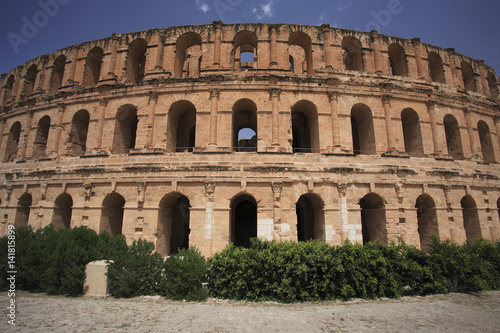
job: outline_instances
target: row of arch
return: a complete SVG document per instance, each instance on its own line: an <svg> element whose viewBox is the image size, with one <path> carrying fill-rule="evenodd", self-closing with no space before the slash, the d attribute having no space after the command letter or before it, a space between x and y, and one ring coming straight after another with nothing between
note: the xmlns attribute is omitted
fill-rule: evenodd
<svg viewBox="0 0 500 333"><path fill-rule="evenodd" d="M174 192L164 196L159 202L156 250L164 255L175 253L180 249L189 247L190 222L190 203L188 198L180 193ZM249 194L239 194L232 199L230 205L230 241L237 246L250 247L250 239L257 237L257 208L258 204L254 197ZM325 221L324 212L324 204L321 198L315 194L309 193L301 196L295 204L297 235L297 241L305 241L313 239L325 241L324 228ZM386 215L384 199L376 193L371 192L360 199L362 238L364 244L371 241L378 240L387 245ZM429 194L422 194L416 200L415 204L421 248L426 250L433 234L439 235L438 221L435 202ZM99 232L106 231L112 235L122 234L125 201L124 197L114 192L107 195L102 202ZM467 239L476 240L482 238L480 222L476 203L471 195L465 195L460 201L462 210L463 226ZM55 199L51 224L56 228L70 228L73 205L72 197L67 193L62 193ZM32 194L26 193L19 197L14 225L17 227L27 226L32 202ZM497 202L500 217L500 197Z"/></svg>
<svg viewBox="0 0 500 333"><path fill-rule="evenodd" d="M173 75L178 78L199 76L202 69L203 52L202 47L203 41L201 36L194 32L186 32L178 38L176 44ZM303 31L296 31L291 33L288 40L289 64L290 70L296 74L314 75L311 37ZM229 65L233 68L252 68L258 65L259 43L257 36L253 31L245 30L237 33L234 38ZM124 68L125 82L133 82L142 81L145 77L148 58L148 41L143 38L137 38L128 44L126 64ZM366 71L364 47L359 39L353 36L346 36L340 44L343 51L342 62L345 70L360 71ZM97 84L102 77L101 69L104 55L104 50L97 45L86 54L83 73L82 86L89 86ZM387 48L390 74L401 76L409 76L407 57L404 47L398 43L390 43ZM442 83L450 83L446 76L442 57L435 51L429 51L427 55L428 65L428 76L432 81ZM63 81L67 59L65 55L61 54L53 61L48 93L56 93L58 88L65 85ZM465 89L476 92L480 92L479 83L476 79L480 76L469 61L463 60L460 63L461 79ZM24 81L21 95L24 99L33 93L39 70L36 64L31 64L23 75ZM8 77L4 86L4 97L2 102L6 104L12 101L15 76L13 74ZM488 83L489 94L495 100L499 95L497 79L493 72L488 71L486 79Z"/></svg>
<svg viewBox="0 0 500 333"><path fill-rule="evenodd" d="M168 112L166 138L168 152L192 151L195 146L196 130L196 108L191 102L183 100L173 103ZM311 101L303 100L296 103L291 109L292 145L293 151L297 153L319 152L320 141L318 117L315 105ZM257 151L258 126L257 121L257 106L252 100L244 98L237 101L233 107L233 124L232 143L234 151ZM352 141L352 150L354 154L377 154L372 110L366 104L358 103L353 106L350 113ZM127 104L118 108L115 119L114 133L111 152L117 154L127 153L135 148L139 120L136 106ZM410 108L404 108L401 113L401 122L405 152L410 156L421 157L425 156L420 120L416 111ZM85 155L90 118L89 111L80 110L74 114L65 144L65 156L80 156ZM453 115L447 113L443 119L448 154L455 159L460 160L465 158L463 149L459 123ZM51 122L50 116L45 115L38 122L34 139L33 158L37 159L46 157L46 151ZM492 138L488 124L480 119L477 124L477 129L483 160L489 164L496 161ZM9 130L3 162L15 161L18 154L18 148L22 127L20 122L16 121Z"/></svg>

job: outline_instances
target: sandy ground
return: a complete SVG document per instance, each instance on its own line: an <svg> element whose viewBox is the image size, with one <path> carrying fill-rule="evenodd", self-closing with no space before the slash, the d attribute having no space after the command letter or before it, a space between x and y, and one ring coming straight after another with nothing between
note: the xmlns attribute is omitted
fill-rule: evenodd
<svg viewBox="0 0 500 333"><path fill-rule="evenodd" d="M211 299L205 302L176 302L154 297L143 297L131 299L95 298L84 297L78 298L69 298L21 292L16 293L16 326L9 325L6 306L10 303L7 293L0 293L0 302L2 310L2 318L0 324L0 332L302 332L500 332L500 291L471 294L436 295L424 297L404 297L398 300L384 299L369 301L356 299L348 302L305 303L293 304L261 303L240 302Z"/></svg>

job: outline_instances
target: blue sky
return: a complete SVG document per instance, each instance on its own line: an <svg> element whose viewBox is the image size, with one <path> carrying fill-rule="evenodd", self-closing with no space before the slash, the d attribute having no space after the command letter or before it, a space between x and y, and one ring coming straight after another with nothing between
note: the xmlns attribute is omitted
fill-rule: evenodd
<svg viewBox="0 0 500 333"><path fill-rule="evenodd" d="M379 33L409 38L420 37L422 42L445 47L453 47L459 52L477 59L483 59L500 74L500 21L498 17L500 10L500 0L309 0L305 1L293 0L16 0L3 0L1 5L2 19L0 23L0 74L40 55L54 52L58 49L88 41L108 37L114 32L123 33L180 25L207 24L215 20L222 20L226 23L251 22L286 23L317 25L327 23L334 27L362 30L378 29Z"/></svg>

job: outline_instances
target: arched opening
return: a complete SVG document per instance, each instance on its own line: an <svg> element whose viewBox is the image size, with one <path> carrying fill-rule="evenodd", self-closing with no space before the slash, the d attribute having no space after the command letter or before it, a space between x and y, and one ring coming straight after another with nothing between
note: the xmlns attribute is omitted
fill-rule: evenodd
<svg viewBox="0 0 500 333"><path fill-rule="evenodd" d="M233 106L233 150L241 152L253 152L257 151L257 106L251 99L239 99ZM245 138L250 135L252 135L249 139Z"/></svg>
<svg viewBox="0 0 500 333"><path fill-rule="evenodd" d="M293 69L295 74L304 74L311 75L313 74L312 51L312 44L311 39L305 32L295 31L290 35L289 40L289 52L294 60L294 64Z"/></svg>
<svg viewBox="0 0 500 333"><path fill-rule="evenodd" d="M462 61L461 63L462 77L465 89L468 90L476 92L477 91L473 68L472 68L471 64L465 61Z"/></svg>
<svg viewBox="0 0 500 333"><path fill-rule="evenodd" d="M356 38L351 36L347 36L342 41L342 48L344 51L344 56L343 54L345 69L347 70L360 71L364 71L363 56L362 46L360 41Z"/></svg>
<svg viewBox="0 0 500 333"><path fill-rule="evenodd" d="M404 138L405 152L410 156L414 156L419 157L424 155L423 145L421 132L420 123L418 115L412 108L407 108L402 111L401 115L403 131Z"/></svg>
<svg viewBox="0 0 500 333"><path fill-rule="evenodd" d="M499 218L499 222L500 220L500 196L497 200L497 211Z"/></svg>
<svg viewBox="0 0 500 333"><path fill-rule="evenodd" d="M460 201L462 209L464 227L467 239L474 240L478 240L482 238L480 223L477 206L475 201L470 195L466 195Z"/></svg>
<svg viewBox="0 0 500 333"><path fill-rule="evenodd" d="M257 204L254 198L249 195L244 194L238 196L232 200L230 208L231 208L231 241L235 246L250 247L250 238L257 238Z"/></svg>
<svg viewBox="0 0 500 333"><path fill-rule="evenodd" d="M179 249L189 249L190 219L190 203L187 197L179 193L172 193L164 196L160 202L159 206L158 227L158 234L156 244L156 251L160 253L162 256L166 256L178 253Z"/></svg>
<svg viewBox="0 0 500 333"><path fill-rule="evenodd" d="M38 71L36 65L31 65L28 69L26 74L24 78L25 85L24 86L24 91L23 93L24 97L27 97L33 93L35 85L37 75Z"/></svg>
<svg viewBox="0 0 500 333"><path fill-rule="evenodd" d="M15 160L17 156L19 142L21 130L21 125L19 121L16 121L11 127L8 135L5 153L4 158L4 162L11 162Z"/></svg>
<svg viewBox="0 0 500 333"><path fill-rule="evenodd" d="M369 107L364 104L358 103L351 108L351 124L353 147L353 154L376 154L376 149L374 129L372 113Z"/></svg>
<svg viewBox="0 0 500 333"><path fill-rule="evenodd" d="M375 193L369 193L362 198L359 203L361 210L361 220L362 226L363 244L373 241L378 240L384 244L388 244L387 238L386 219L385 205L382 197Z"/></svg>
<svg viewBox="0 0 500 333"><path fill-rule="evenodd" d="M399 44L393 43L389 45L388 49L390 65L391 73L393 75L404 76L408 76L408 71L405 52L403 47Z"/></svg>
<svg viewBox="0 0 500 333"><path fill-rule="evenodd" d="M14 75L10 75L8 78L4 87L4 95L3 104L7 104L11 102L12 100L12 93L14 85Z"/></svg>
<svg viewBox="0 0 500 333"><path fill-rule="evenodd" d="M124 213L125 199L119 194L115 193L111 193L106 196L103 201L102 205L100 225L99 233L106 231L111 235L114 236L118 235L122 233L123 219Z"/></svg>
<svg viewBox="0 0 500 333"><path fill-rule="evenodd" d="M233 64L234 62L233 68L253 68L254 64L257 60L257 50L258 40L256 34L253 32L245 30L247 31L241 31L236 34L234 38L233 45L233 58L234 56Z"/></svg>
<svg viewBox="0 0 500 333"><path fill-rule="evenodd" d="M63 228L69 229L71 226L71 221L73 201L71 195L67 194L68 193L63 193L56 198L54 208L52 220L52 224L56 230Z"/></svg>
<svg viewBox="0 0 500 333"><path fill-rule="evenodd" d="M494 163L495 162L495 158L493 146L491 136L488 125L484 121L480 120L478 123L478 129L480 141L482 152L484 162L490 163Z"/></svg>
<svg viewBox="0 0 500 333"><path fill-rule="evenodd" d="M113 144L113 153L118 154L129 153L131 149L135 148L138 121L137 112L137 108L132 105L128 104L120 107L117 112L115 124Z"/></svg>
<svg viewBox="0 0 500 333"><path fill-rule="evenodd" d="M50 82L49 93L53 93L57 91L62 84L64 72L65 70L66 61L66 57L63 55L59 55L55 60L53 65L51 81Z"/></svg>
<svg viewBox="0 0 500 333"><path fill-rule="evenodd" d="M99 47L95 47L89 51L85 63L83 81L83 86L88 86L97 84L100 78L100 76L103 54L103 49Z"/></svg>
<svg viewBox="0 0 500 333"><path fill-rule="evenodd" d="M432 240L432 235L438 235L438 224L435 203L431 196L426 194L422 194L417 198L415 206L417 210L418 232L420 239L420 246L422 250L427 251Z"/></svg>
<svg viewBox="0 0 500 333"><path fill-rule="evenodd" d="M174 71L175 77L179 78L188 77L195 77L199 76L199 71L201 68L202 46L202 39L199 34L192 32L187 32L178 38L176 45Z"/></svg>
<svg viewBox="0 0 500 333"><path fill-rule="evenodd" d="M168 114L167 145L167 149L170 151L181 152L185 151L192 152L195 145L196 117L196 110L194 106L191 102L182 100L173 103L169 110Z"/></svg>
<svg viewBox="0 0 500 333"><path fill-rule="evenodd" d="M87 135L88 131L89 121L89 115L88 111L84 110L78 110L73 117L70 131L67 143L67 147L66 151L69 156L80 156L85 154L86 148Z"/></svg>
<svg viewBox="0 0 500 333"><path fill-rule="evenodd" d="M307 153L319 151L319 138L318 121L317 108L311 101L301 100L292 106L292 146L294 153Z"/></svg>
<svg viewBox="0 0 500 333"><path fill-rule="evenodd" d="M291 69L295 74L294 67L295 69L294 64L294 59L292 55L289 55L289 69Z"/></svg>
<svg viewBox="0 0 500 333"><path fill-rule="evenodd" d="M17 204L16 214L14 224L15 228L25 227L28 226L29 217L30 213L30 209L32 204L32 198L31 194L25 193L20 196L20 197Z"/></svg>
<svg viewBox="0 0 500 333"><path fill-rule="evenodd" d="M46 151L51 121L50 117L46 115L39 120L36 132L34 144L34 148L33 157L36 158L42 158L46 157Z"/></svg>
<svg viewBox="0 0 500 333"><path fill-rule="evenodd" d="M498 98L499 92L497 80L496 75L495 75L490 71L489 70L487 77L488 85L489 89L489 93L492 99L496 100Z"/></svg>
<svg viewBox="0 0 500 333"><path fill-rule="evenodd" d="M131 42L129 46L126 70L126 77L127 82L132 82L143 81L145 74L146 57L147 47L147 43L145 39L140 38Z"/></svg>
<svg viewBox="0 0 500 333"><path fill-rule="evenodd" d="M431 79L431 81L442 83L446 83L442 58L435 52L429 52L428 55L428 61L429 71Z"/></svg>
<svg viewBox="0 0 500 333"><path fill-rule="evenodd" d="M463 150L462 145L459 125L455 117L451 114L447 114L444 118L444 123L448 153L451 156L455 159L460 160L464 158Z"/></svg>
<svg viewBox="0 0 500 333"><path fill-rule="evenodd" d="M299 199L296 204L297 228L297 241L305 241L314 239L317 240L324 240L323 229L324 231L324 213L323 209L324 205L322 200L317 195L311 194L304 194Z"/></svg>

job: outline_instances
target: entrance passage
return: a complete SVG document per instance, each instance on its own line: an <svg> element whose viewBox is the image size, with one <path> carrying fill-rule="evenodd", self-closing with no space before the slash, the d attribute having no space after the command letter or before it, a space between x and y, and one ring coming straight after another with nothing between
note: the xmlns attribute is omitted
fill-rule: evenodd
<svg viewBox="0 0 500 333"><path fill-rule="evenodd" d="M59 195L55 201L53 213L52 223L55 229L59 229L64 228L68 229L70 228L72 212L73 201L71 196L66 193L62 193L64 194Z"/></svg>
<svg viewBox="0 0 500 333"><path fill-rule="evenodd" d="M233 199L231 206L231 242L233 242L235 246L250 247L250 238L257 238L257 205L255 199L248 195L242 195Z"/></svg>
<svg viewBox="0 0 500 333"><path fill-rule="evenodd" d="M110 235L115 236L122 233L123 217L124 213L125 199L120 195L116 193L111 193L106 196L103 201L102 207L101 218L101 223L99 232L107 231Z"/></svg>
<svg viewBox="0 0 500 333"><path fill-rule="evenodd" d="M363 197L360 201L361 215L362 225L363 245L371 241L378 240L384 244L387 244L386 215L384 201L378 194L370 193Z"/></svg>
<svg viewBox="0 0 500 333"><path fill-rule="evenodd" d="M463 216L464 227L467 239L474 240L479 240L482 236L477 206L475 201L470 195L466 195L461 199L461 203Z"/></svg>
<svg viewBox="0 0 500 333"><path fill-rule="evenodd" d="M296 204L297 226L297 237L298 241L305 241L314 239L318 240L322 240L323 228L324 221L323 206L322 200L318 196L311 194L305 194L300 197Z"/></svg>
<svg viewBox="0 0 500 333"><path fill-rule="evenodd" d="M179 193L172 193L165 196L160 202L158 224L158 236L156 246L156 251L165 256L176 254L178 253L180 249L189 249L190 219L190 203L187 197Z"/></svg>
<svg viewBox="0 0 500 333"><path fill-rule="evenodd" d="M438 235L438 226L436 210L435 203L432 197L426 194L422 194L417 198L415 206L417 210L418 230L419 235L420 239L420 246L422 250L427 251L432 240L432 235Z"/></svg>

